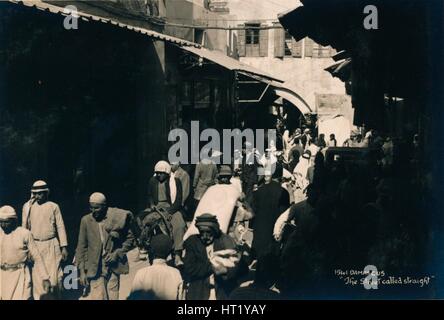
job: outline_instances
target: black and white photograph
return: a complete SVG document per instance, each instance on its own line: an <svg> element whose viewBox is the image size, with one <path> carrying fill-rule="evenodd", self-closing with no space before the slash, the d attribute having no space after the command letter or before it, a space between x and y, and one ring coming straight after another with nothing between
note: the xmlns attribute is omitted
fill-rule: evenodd
<svg viewBox="0 0 444 320"><path fill-rule="evenodd" d="M273 317L268 300L444 300L444 190L443 77L444 0L84 0L62 1L38 0L1 0L0 5L0 300L89 300L176 300L172 314L214 319L228 315ZM216 304L186 304L190 301L232 301L220 307Z"/></svg>

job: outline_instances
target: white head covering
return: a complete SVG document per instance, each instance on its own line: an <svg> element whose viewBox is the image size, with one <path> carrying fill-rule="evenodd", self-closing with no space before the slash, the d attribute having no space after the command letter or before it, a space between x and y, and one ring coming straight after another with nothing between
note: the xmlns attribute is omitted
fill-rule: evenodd
<svg viewBox="0 0 444 320"><path fill-rule="evenodd" d="M10 205L6 205L0 208L0 220L6 220L13 219L17 219L17 215L13 207L9 206Z"/></svg>
<svg viewBox="0 0 444 320"><path fill-rule="evenodd" d="M160 161L156 163L154 170L155 173L159 172L163 172L169 174L171 173L171 167L169 163L165 161Z"/></svg>
<svg viewBox="0 0 444 320"><path fill-rule="evenodd" d="M42 180L38 180L37 182L36 180L32 186L31 191L34 192L40 192L49 191L49 190L48 186L46 182Z"/></svg>
<svg viewBox="0 0 444 320"><path fill-rule="evenodd" d="M92 203L101 204L106 205L106 198L104 194L97 192L96 192L90 195L89 202Z"/></svg>

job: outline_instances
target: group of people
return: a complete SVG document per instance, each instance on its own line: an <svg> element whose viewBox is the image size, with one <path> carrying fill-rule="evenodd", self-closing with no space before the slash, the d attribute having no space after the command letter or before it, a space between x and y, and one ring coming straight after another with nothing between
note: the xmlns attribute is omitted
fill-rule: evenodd
<svg viewBox="0 0 444 320"><path fill-rule="evenodd" d="M89 198L89 213L82 217L74 262L79 272L79 281L83 288L83 299L119 299L120 275L129 273L127 253L134 248L139 249L139 259L147 259L147 266L137 271L128 299L268 299L301 297L334 280L333 271L338 268L361 269L370 263L386 270L408 270L416 266L425 230L418 230L418 209L421 205L423 191L428 185L417 175L418 152L404 152L410 148L418 149L418 141L413 145L380 138L374 132L365 135L367 146L371 147L362 163L339 160L327 164L324 160L324 149L337 144L333 134L326 143L323 136L312 138L310 130L296 130L293 136L284 136L282 146L271 145L262 155L246 143L230 165L218 165L210 158L196 164L193 180L180 163L157 162L148 183L147 209L135 215L128 210L110 207L104 194L95 191ZM40 299L49 294L61 296L63 291L61 263L68 259L66 231L59 205L49 200L49 187L44 181L36 181L31 188L31 198L23 206L21 227L14 208L7 206L0 207L0 299Z"/></svg>
<svg viewBox="0 0 444 320"><path fill-rule="evenodd" d="M60 294L63 275L60 262L68 260L67 239L64 223L59 206L48 199L49 189L46 182L39 180L34 183L31 189L31 198L23 205L22 216L22 223L19 225L17 213L13 207L6 205L0 208L0 300L24 300L32 298L38 300L51 291L56 295Z"/></svg>
<svg viewBox="0 0 444 320"><path fill-rule="evenodd" d="M363 270L366 265L375 265L378 269L394 275L404 275L420 271L428 232L425 224L426 218L422 213L424 208L432 203L430 168L425 165L427 161L422 156L419 134L414 135L412 140L398 139L381 135L375 130L371 130L362 135L353 131L351 137L344 146L358 148L360 156L352 160L338 157L326 162L324 158L326 153L319 142L313 141L319 149L312 161L311 170L307 170L305 196L301 201L296 200L294 204L278 218L274 231L275 238L286 244L282 247L280 271L283 276L279 289L289 297L319 297L319 292L323 292L325 297L334 294L347 294L356 298L356 291L351 292L350 287L340 285L332 270L340 269L355 270ZM302 152L307 153L307 148Z"/></svg>

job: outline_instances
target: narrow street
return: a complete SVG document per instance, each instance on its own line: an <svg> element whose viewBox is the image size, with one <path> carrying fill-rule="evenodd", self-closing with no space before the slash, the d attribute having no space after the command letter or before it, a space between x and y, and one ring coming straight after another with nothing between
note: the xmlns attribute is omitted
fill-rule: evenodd
<svg viewBox="0 0 444 320"><path fill-rule="evenodd" d="M0 0L0 300L80 300L127 300L131 290L133 300L197 300L424 299L444 298L444 211L443 138L444 104L442 43L444 2L440 0L335 0L108 0L100 1ZM139 260L137 247L150 254L152 264ZM142 268L140 281L132 281Z"/></svg>

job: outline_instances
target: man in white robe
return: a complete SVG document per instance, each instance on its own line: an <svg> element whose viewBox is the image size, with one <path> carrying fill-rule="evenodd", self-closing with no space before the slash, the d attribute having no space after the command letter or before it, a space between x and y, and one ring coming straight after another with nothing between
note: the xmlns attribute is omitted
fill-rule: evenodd
<svg viewBox="0 0 444 320"><path fill-rule="evenodd" d="M62 282L63 272L60 264L68 258L67 245L67 238L64 223L59 206L55 202L48 201L49 189L45 181L35 181L31 189L32 198L24 204L22 214L22 227L30 230L37 246L43 258L43 262L50 276L51 286L56 294L60 294L62 288L61 284ZM39 278L39 273L34 271L32 267L32 278L38 280L33 287L33 295L35 300L39 300L44 291L41 285L42 281Z"/></svg>
<svg viewBox="0 0 444 320"><path fill-rule="evenodd" d="M29 300L32 296L32 285L36 285L36 281L42 281L41 286L44 294L48 292L50 288L49 276L47 272L40 253L30 231L21 227L17 227L17 216L15 210L9 206L3 206L0 210L0 300ZM35 272L39 275L38 279L31 280L31 275L28 263L30 257L35 265Z"/></svg>

